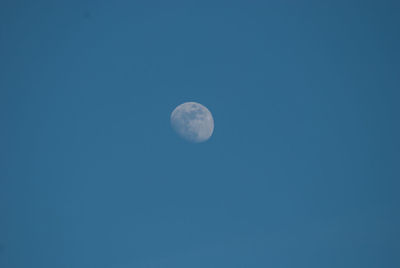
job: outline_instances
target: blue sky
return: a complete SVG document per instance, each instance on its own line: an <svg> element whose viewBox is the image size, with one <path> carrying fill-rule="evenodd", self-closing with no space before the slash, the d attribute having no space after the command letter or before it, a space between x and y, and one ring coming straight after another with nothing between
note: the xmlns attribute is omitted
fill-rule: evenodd
<svg viewBox="0 0 400 268"><path fill-rule="evenodd" d="M400 68L399 1L141 1L49 1L5 0L0 3L0 210L0 267L76 268L225 267L335 267L392 268L399 267L400 238L399 187L400 170L399 79ZM215 128L212 138L203 144L186 143L175 134L169 124L169 115L177 105L187 101L196 101L208 107L214 116Z"/></svg>

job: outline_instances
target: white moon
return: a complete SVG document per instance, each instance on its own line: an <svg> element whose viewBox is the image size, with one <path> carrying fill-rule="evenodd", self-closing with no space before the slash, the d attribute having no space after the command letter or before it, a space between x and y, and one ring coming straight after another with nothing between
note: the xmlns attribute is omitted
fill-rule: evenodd
<svg viewBox="0 0 400 268"><path fill-rule="evenodd" d="M197 143L206 141L210 138L213 132L214 128L214 122L213 117L210 111L204 106L198 103L194 102L186 102L176 107L171 114L170 118L172 127L176 132L180 136L188 141Z"/></svg>

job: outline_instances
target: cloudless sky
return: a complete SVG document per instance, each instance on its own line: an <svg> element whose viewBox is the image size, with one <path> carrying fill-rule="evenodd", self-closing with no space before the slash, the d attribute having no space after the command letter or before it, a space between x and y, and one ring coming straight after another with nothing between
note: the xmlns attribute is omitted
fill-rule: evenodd
<svg viewBox="0 0 400 268"><path fill-rule="evenodd" d="M255 1L127 1L96 1L2 0L0 8L0 268L203 268L208 267L339 268L400 268L400 182L400 58L400 1L295 1L291 0ZM214 135L206 143L192 144L179 138L170 127L169 115L176 106L187 101L196 101L208 107L213 114L215 122Z"/></svg>

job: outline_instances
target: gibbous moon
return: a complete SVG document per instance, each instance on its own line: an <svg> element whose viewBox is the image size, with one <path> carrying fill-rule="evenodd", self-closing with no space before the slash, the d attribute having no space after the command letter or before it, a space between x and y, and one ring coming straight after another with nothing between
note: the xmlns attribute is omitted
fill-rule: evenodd
<svg viewBox="0 0 400 268"><path fill-rule="evenodd" d="M214 121L211 112L204 106L198 103L194 102L186 102L176 107L171 114L170 120L172 127L178 135L188 141L196 143L203 142L209 139L213 133L214 127Z"/></svg>

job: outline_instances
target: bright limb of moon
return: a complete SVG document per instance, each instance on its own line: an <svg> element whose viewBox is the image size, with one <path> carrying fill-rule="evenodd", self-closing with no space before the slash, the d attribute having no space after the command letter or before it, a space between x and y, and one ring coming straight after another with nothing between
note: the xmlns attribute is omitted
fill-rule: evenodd
<svg viewBox="0 0 400 268"><path fill-rule="evenodd" d="M186 102L176 107L171 114L170 120L172 128L174 129L177 134L188 141L197 143L206 141L210 138L213 132L214 128L214 122L213 117L210 111L204 106L198 103L194 102Z"/></svg>

